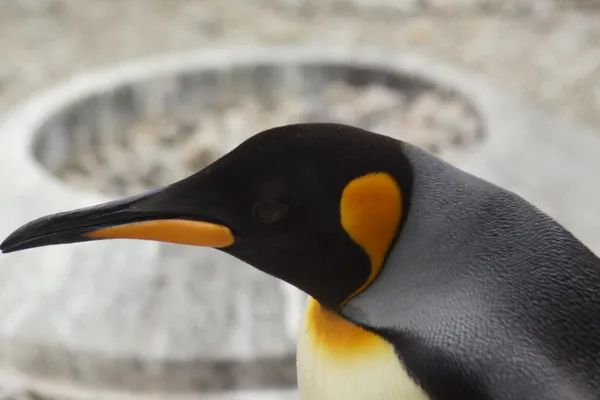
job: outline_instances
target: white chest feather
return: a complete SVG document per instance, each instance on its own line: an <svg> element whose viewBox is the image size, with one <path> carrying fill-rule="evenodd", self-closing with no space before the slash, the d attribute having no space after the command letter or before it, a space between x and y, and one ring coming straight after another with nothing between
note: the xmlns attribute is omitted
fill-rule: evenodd
<svg viewBox="0 0 600 400"><path fill-rule="evenodd" d="M299 336L297 360L299 393L302 400L428 400L428 397L422 390L409 376L397 357L392 346L378 337L322 309L314 300L310 300L308 306L303 327Z"/></svg>

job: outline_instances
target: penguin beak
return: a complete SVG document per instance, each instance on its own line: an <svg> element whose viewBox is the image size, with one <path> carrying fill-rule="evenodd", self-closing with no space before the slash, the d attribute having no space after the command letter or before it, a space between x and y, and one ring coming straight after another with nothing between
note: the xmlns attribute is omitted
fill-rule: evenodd
<svg viewBox="0 0 600 400"><path fill-rule="evenodd" d="M228 227L204 216L198 215L194 210L198 207L190 207L190 202L181 201L181 191L175 185L163 188L139 195L86 208L45 216L32 221L17 229L0 244L0 252L7 253L44 246L108 239L136 239L219 248L226 247L234 243L234 235Z"/></svg>

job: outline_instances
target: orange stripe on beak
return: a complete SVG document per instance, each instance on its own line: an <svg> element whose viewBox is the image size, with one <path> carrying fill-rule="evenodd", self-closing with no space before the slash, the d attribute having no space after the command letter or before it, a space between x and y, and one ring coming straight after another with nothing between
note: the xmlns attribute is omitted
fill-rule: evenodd
<svg viewBox="0 0 600 400"><path fill-rule="evenodd" d="M85 234L85 236L96 239L137 239L173 243L186 245L212 247L219 248L228 246L234 243L234 237L230 229L224 226L200 221L169 219L163 220L152 220L120 225L104 228L91 232Z"/></svg>

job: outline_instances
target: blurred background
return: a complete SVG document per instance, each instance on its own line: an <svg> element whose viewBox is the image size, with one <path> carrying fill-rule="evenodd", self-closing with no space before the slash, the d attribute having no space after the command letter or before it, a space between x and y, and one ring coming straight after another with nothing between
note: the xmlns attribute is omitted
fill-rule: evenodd
<svg viewBox="0 0 600 400"><path fill-rule="evenodd" d="M599 102L599 54L600 29L597 0L261 0L254 1L130 0L107 0L1 0L0 7L1 48L3 52L0 74L0 107L4 108L47 85L85 70L135 58L169 52L235 44L286 44L303 43L372 45L396 52L415 51L481 73L503 87L549 106L556 112L596 124L600 123Z"/></svg>
<svg viewBox="0 0 600 400"><path fill-rule="evenodd" d="M40 215L131 194L172 182L200 169L253 133L277 125L302 121L335 120L406 139L456 164L484 142L488 122L474 99L423 74L403 75L393 60L387 68L384 57L377 58L376 69L360 65L362 48L395 58L410 53L481 80L518 101L544 110L567 124L564 135L575 135L578 128L600 133L600 0L7 0L0 0L0 150L0 238L28 220ZM159 244L111 243L36 250L0 259L0 400L111 399L260 399L296 399L294 352L305 297L294 289L214 251ZM327 61L327 52L318 48L342 49L354 61ZM284 67L277 63L278 49L283 49Z"/></svg>

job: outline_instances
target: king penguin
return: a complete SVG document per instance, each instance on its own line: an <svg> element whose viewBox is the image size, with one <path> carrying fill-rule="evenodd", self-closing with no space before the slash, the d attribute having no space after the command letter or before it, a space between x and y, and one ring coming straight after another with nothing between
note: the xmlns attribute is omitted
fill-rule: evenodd
<svg viewBox="0 0 600 400"><path fill-rule="evenodd" d="M309 296L302 328L299 333L297 361L299 394L305 400L600 400L600 260L561 225L518 195L463 171L408 143L350 126L322 123L285 125L257 133L203 170L168 186L125 199L39 218L20 227L0 245L3 253L50 245L109 239L138 239L212 247L299 288Z"/></svg>

